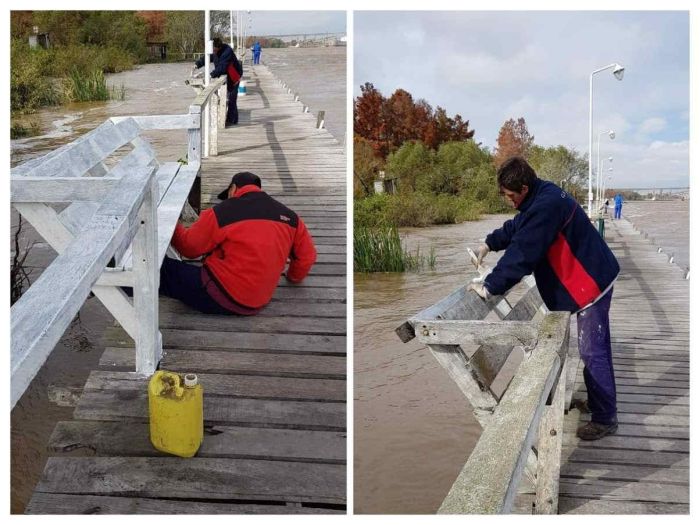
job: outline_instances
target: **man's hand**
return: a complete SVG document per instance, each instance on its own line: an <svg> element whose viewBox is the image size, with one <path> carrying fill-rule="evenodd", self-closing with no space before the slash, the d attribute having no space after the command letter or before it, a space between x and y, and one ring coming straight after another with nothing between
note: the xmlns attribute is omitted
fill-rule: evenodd
<svg viewBox="0 0 700 525"><path fill-rule="evenodd" d="M467 288L468 291L471 290L475 291L482 299L487 300L492 296L485 287L483 281L485 276L481 276L483 277L478 277L473 279Z"/></svg>
<svg viewBox="0 0 700 525"><path fill-rule="evenodd" d="M478 268L481 264L486 255L490 252L490 248L489 247L486 243L482 243L477 249L477 258L476 267Z"/></svg>

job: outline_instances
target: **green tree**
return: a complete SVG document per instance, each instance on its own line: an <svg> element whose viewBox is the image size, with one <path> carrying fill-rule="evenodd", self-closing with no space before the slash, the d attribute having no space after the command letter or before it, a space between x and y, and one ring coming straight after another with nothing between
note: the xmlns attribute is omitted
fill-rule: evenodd
<svg viewBox="0 0 700 525"><path fill-rule="evenodd" d="M415 142L411 141L405 143L396 151L387 157L386 168L387 176L398 177L398 189L400 193L405 193L414 191L418 180L425 177L430 177L433 166L433 159L434 153L427 146L420 142Z"/></svg>
<svg viewBox="0 0 700 525"><path fill-rule="evenodd" d="M577 199L582 199L587 192L583 188L587 186L588 176L588 170L587 157L578 153L575 149L566 147L562 145L546 147L535 145L530 150L529 162L540 178L547 180L564 187L564 189Z"/></svg>
<svg viewBox="0 0 700 525"><path fill-rule="evenodd" d="M173 53L179 54L186 58L191 58L192 53L204 51L204 11L166 11L166 38Z"/></svg>

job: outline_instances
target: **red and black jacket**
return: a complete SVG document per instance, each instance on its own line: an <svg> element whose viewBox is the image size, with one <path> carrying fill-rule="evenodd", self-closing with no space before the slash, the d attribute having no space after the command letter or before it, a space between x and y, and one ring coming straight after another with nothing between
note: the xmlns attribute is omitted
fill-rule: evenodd
<svg viewBox="0 0 700 525"><path fill-rule="evenodd" d="M287 280L298 283L305 278L316 260L316 250L312 239L302 220L291 210L271 197L254 185L247 185L237 189L234 196L202 212L198 220L188 229L178 223L171 243L184 257L194 258L207 254L204 264L211 276L235 302L249 308L260 308L270 301L288 259L290 263L286 273Z"/></svg>
<svg viewBox="0 0 700 525"><path fill-rule="evenodd" d="M519 206L520 213L486 237L486 243L492 251L507 250L483 284L491 294L502 295L525 276L533 272L538 290L549 310L575 312L589 305L607 291L618 275L620 267L612 252L592 224L584 211L570 195L551 182L536 179L524 201Z"/></svg>

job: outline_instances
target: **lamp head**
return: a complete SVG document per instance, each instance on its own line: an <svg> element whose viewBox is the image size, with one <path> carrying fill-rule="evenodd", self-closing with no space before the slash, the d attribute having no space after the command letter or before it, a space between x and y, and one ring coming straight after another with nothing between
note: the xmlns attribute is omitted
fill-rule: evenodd
<svg viewBox="0 0 700 525"><path fill-rule="evenodd" d="M610 139L613 140L615 139L615 132L612 130L611 129L608 133Z"/></svg>
<svg viewBox="0 0 700 525"><path fill-rule="evenodd" d="M621 65L616 63L613 72L614 75L617 80L623 80L625 68Z"/></svg>
<svg viewBox="0 0 700 525"><path fill-rule="evenodd" d="M611 162L613 161L613 157L611 155L608 159L610 163Z"/></svg>

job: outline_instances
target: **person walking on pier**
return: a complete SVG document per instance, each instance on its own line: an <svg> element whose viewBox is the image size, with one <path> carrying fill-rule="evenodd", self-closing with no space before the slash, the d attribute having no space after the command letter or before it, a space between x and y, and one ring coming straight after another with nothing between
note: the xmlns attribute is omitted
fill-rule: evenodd
<svg viewBox="0 0 700 525"><path fill-rule="evenodd" d="M216 78L226 74L227 78L227 102L228 106L227 111L226 126L238 124L238 112L237 105L238 87L243 73L243 69L241 64L230 46L226 44L219 37L213 38L213 46L214 52L211 57L215 66L211 73L211 77ZM195 62L195 68L201 68L204 64L204 55Z"/></svg>
<svg viewBox="0 0 700 525"><path fill-rule="evenodd" d="M487 237L478 250L478 265L490 251L506 250L490 274L482 280L475 280L469 287L484 299L503 294L527 275L534 273L537 287L546 306L552 311L567 311L577 314L579 351L584 364L584 379L588 395L588 409L591 413L591 421L577 429L577 435L583 440L596 440L617 431L616 389L611 350L609 323L609 311L614 283L621 268L612 252L593 226L585 212L571 196L553 183L539 179L532 168L522 157L512 157L504 162L497 174L500 192L512 207L521 212Z"/></svg>
<svg viewBox="0 0 700 525"><path fill-rule="evenodd" d="M621 213L623 202L623 198L621 194L617 193L614 198L615 207L614 210L614 218L616 219L620 219L621 217Z"/></svg>
<svg viewBox="0 0 700 525"><path fill-rule="evenodd" d="M254 65L258 65L260 62L261 49L261 45L259 41L256 41L253 47L253 51Z"/></svg>
<svg viewBox="0 0 700 525"><path fill-rule="evenodd" d="M262 191L260 178L251 172L240 172L234 175L229 186L217 196L222 202L202 212L197 221L189 228L177 224L171 244L182 256L193 259L204 255L203 266L169 258L165 259L161 268L159 294L175 298L204 313L250 315L258 313L270 300L282 274L290 282L299 283L306 277L316 260L316 250L311 236L301 218L294 212ZM289 258L286 274L282 273Z"/></svg>

